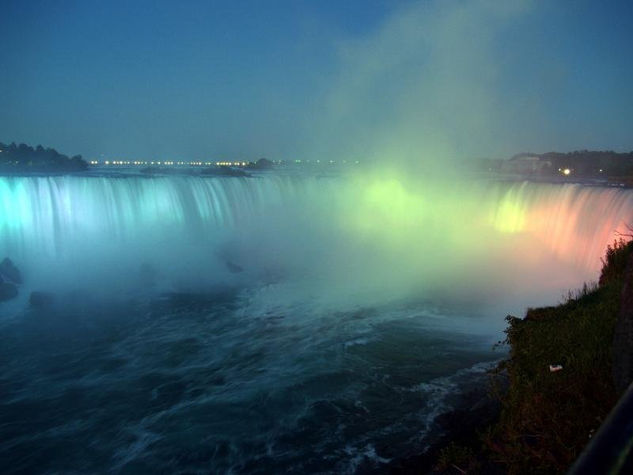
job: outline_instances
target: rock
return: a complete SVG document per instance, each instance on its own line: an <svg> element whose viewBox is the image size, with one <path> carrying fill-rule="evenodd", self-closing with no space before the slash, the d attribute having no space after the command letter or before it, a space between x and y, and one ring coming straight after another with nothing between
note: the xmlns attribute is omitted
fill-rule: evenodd
<svg viewBox="0 0 633 475"><path fill-rule="evenodd" d="M54 303L55 297L53 294L47 292L39 291L33 291L30 296L29 301L31 307L38 308L49 307Z"/></svg>
<svg viewBox="0 0 633 475"><path fill-rule="evenodd" d="M0 275L7 279L15 284L22 284L22 279L21 274L19 270L9 258L5 258L0 264Z"/></svg>
<svg viewBox="0 0 633 475"><path fill-rule="evenodd" d="M244 269L240 266L239 265L227 260L225 264L228 270L232 273L239 273L243 272Z"/></svg>
<svg viewBox="0 0 633 475"><path fill-rule="evenodd" d="M2 282L0 285L0 302L6 301L10 300L14 298L18 295L18 290L16 285L12 283L6 282Z"/></svg>

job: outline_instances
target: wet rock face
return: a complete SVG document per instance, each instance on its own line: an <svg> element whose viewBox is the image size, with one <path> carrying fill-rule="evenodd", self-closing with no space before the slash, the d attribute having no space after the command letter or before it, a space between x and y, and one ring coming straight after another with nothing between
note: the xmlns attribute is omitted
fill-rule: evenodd
<svg viewBox="0 0 633 475"><path fill-rule="evenodd" d="M0 264L0 303L15 298L18 294L18 285L22 283L21 273L9 258L4 258Z"/></svg>
<svg viewBox="0 0 633 475"><path fill-rule="evenodd" d="M0 276L14 284L22 284L22 278L21 274L19 270L9 258L4 258L0 264Z"/></svg>
<svg viewBox="0 0 633 475"><path fill-rule="evenodd" d="M614 333L613 350L613 374L616 388L619 392L623 392L633 380L633 253L629 258L624 275L624 281L619 312Z"/></svg>
<svg viewBox="0 0 633 475"><path fill-rule="evenodd" d="M240 273L244 270L240 265L236 264L231 261L226 261L225 264L228 270L232 273Z"/></svg>

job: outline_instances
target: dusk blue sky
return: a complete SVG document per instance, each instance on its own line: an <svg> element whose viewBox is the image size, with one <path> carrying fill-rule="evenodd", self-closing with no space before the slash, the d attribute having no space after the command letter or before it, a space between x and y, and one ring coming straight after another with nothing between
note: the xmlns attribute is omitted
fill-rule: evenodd
<svg viewBox="0 0 633 475"><path fill-rule="evenodd" d="M593 149L633 150L633 2L559 1L367 1L194 1L0 0L0 141L40 144L87 157L229 159L281 158L422 159L426 156L501 157L522 151Z"/></svg>

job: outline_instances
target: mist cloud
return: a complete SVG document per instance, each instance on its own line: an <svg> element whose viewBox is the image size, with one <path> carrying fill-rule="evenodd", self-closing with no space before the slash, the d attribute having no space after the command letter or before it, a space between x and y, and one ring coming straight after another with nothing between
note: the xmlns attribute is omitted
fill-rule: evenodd
<svg viewBox="0 0 633 475"><path fill-rule="evenodd" d="M375 32L364 37L343 41L339 45L340 72L326 96L323 122L318 127L322 134L318 141L324 153L341 155L345 158L360 158L399 163L416 164L441 161L444 167L448 159L470 157L486 153L493 149L503 149L503 137L499 136L501 122L511 114L511 104L503 104L497 90L504 66L499 58L499 37L503 30L532 10L532 1L498 2L486 0L415 2L394 11Z"/></svg>

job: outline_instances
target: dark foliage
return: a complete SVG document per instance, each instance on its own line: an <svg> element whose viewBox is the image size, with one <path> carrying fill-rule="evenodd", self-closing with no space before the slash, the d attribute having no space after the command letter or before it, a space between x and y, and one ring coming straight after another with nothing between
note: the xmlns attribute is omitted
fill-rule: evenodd
<svg viewBox="0 0 633 475"><path fill-rule="evenodd" d="M633 249L633 241L627 243L622 237L611 245L609 245L605 254L605 257L601 259L603 265L599 280L600 286L605 285L617 279L621 279L624 273L628 257Z"/></svg>
<svg viewBox="0 0 633 475"><path fill-rule="evenodd" d="M0 143L0 172L5 174L34 172L38 173L83 171L88 168L88 164L84 161L80 155L69 157L58 152L51 148L44 148L40 145L34 148L25 144L18 144L12 143L8 145Z"/></svg>
<svg viewBox="0 0 633 475"><path fill-rule="evenodd" d="M502 410L499 422L494 426L485 439L491 458L505 467L509 474L534 473L564 473L580 454L618 399L612 376L612 345L615 323L617 318L626 262L633 248L632 244L620 239L607 249L598 286L586 286L580 291L570 294L566 302L558 306L528 310L525 320L509 316L506 342L510 347L510 359L503 364L510 378L509 390L502 400ZM550 372L550 365L562 365L562 371Z"/></svg>

